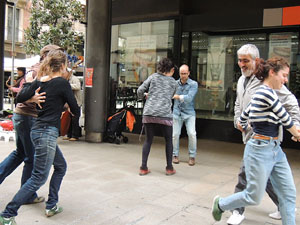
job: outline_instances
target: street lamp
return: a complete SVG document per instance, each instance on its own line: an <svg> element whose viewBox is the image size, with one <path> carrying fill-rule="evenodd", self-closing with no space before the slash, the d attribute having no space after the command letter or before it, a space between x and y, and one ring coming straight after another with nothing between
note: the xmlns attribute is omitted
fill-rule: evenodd
<svg viewBox="0 0 300 225"><path fill-rule="evenodd" d="M19 0L8 0L8 2L10 2L14 4L13 7L13 17L12 22L13 20L12 35L12 64L11 79L11 83L10 81L11 86L13 86L14 76L14 65L15 49L15 28L16 24L15 26L16 20L15 22L16 18L16 5L18 1ZM11 101L11 110L13 110L13 107L14 103L15 102Z"/></svg>

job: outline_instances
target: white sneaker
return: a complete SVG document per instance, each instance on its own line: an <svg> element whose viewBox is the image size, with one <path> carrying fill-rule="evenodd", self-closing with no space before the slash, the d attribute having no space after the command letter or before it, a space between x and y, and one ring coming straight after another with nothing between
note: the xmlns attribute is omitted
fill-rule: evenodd
<svg viewBox="0 0 300 225"><path fill-rule="evenodd" d="M244 214L240 214L237 210L234 210L232 214L227 221L227 224L230 225L238 225L242 223L242 222L245 218Z"/></svg>
<svg viewBox="0 0 300 225"><path fill-rule="evenodd" d="M276 210L274 213L270 213L269 216L271 218L277 220L281 220L281 215L280 211ZM297 210L297 208L295 208L295 213Z"/></svg>
<svg viewBox="0 0 300 225"><path fill-rule="evenodd" d="M281 215L280 211L276 210L274 213L270 213L269 216L271 218L277 220L281 220Z"/></svg>

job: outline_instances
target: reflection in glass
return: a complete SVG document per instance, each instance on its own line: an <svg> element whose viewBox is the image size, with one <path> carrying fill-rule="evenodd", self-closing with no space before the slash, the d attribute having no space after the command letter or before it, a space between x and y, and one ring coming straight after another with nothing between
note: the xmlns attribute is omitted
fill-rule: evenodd
<svg viewBox="0 0 300 225"><path fill-rule="evenodd" d="M186 32L182 34L181 58L181 63L186 63L190 61L191 78L197 81L199 85L199 90L196 97L195 106L198 118L225 120L233 120L234 110L234 105L236 97L236 85L241 73L237 63L237 50L243 45L249 43L254 44L259 48L261 57L266 59L275 55L286 58L291 64L291 69L288 86L291 91L295 94L298 99L300 98L299 93L300 88L299 75L299 69L297 73L298 34L293 32L272 33L268 34L264 33L245 34L235 35L220 35L216 34L210 35L203 32ZM188 42L191 36L191 46Z"/></svg>
<svg viewBox="0 0 300 225"><path fill-rule="evenodd" d="M143 103L142 101L138 102L136 98L136 90L140 85L144 81L152 74L156 71L156 64L162 57L169 57L173 54L174 40L174 20L167 20L165 21L161 21L115 25L112 28L111 53L111 65L110 69L111 85L116 84L115 93L111 92L110 94L111 104L111 112L124 107L124 106L129 104L134 106L137 114L142 114Z"/></svg>

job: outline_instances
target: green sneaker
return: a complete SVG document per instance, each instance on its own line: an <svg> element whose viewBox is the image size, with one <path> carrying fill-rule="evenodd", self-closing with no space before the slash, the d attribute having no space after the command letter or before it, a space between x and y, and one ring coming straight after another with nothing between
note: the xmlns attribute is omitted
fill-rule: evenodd
<svg viewBox="0 0 300 225"><path fill-rule="evenodd" d="M16 217L12 217L6 218L2 216L0 216L0 224L3 225L17 225L14 218Z"/></svg>
<svg viewBox="0 0 300 225"><path fill-rule="evenodd" d="M221 211L219 207L219 202L220 198L218 195L214 197L212 208L212 215L215 220L216 221L220 221L222 216L223 211Z"/></svg>
<svg viewBox="0 0 300 225"><path fill-rule="evenodd" d="M63 210L63 208L57 205L54 206L54 207L50 209L46 209L45 214L47 217L50 217L62 212Z"/></svg>

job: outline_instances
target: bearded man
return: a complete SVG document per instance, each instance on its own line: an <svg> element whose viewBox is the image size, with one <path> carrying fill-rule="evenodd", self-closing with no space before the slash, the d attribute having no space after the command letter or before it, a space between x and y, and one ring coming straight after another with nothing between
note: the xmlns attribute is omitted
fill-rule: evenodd
<svg viewBox="0 0 300 225"><path fill-rule="evenodd" d="M254 74L255 64L255 60L259 58L259 50L255 45L251 44L246 44L241 47L237 52L238 56L238 64L241 70L242 74L238 81L237 86L237 97L235 103L234 114L234 126L238 129L237 121L243 111L248 105L253 95L262 83L260 80L258 80ZM283 106L290 115L294 123L299 127L300 125L300 115L298 103L296 98L284 85L280 90L276 90L279 99ZM268 180L266 191L278 209L274 213L270 213L269 216L274 219L281 219L279 204L277 196L274 192L271 182ZM227 221L227 224L233 225L237 225L241 223L245 218L244 213L245 208L238 208L233 211L232 214ZM238 183L235 187L235 193L243 191L246 187L247 183L244 164L242 161L239 175L238 173ZM250 139L253 134L252 126L248 126L247 130L242 133L244 145ZM279 138L282 142L282 125L279 131Z"/></svg>

